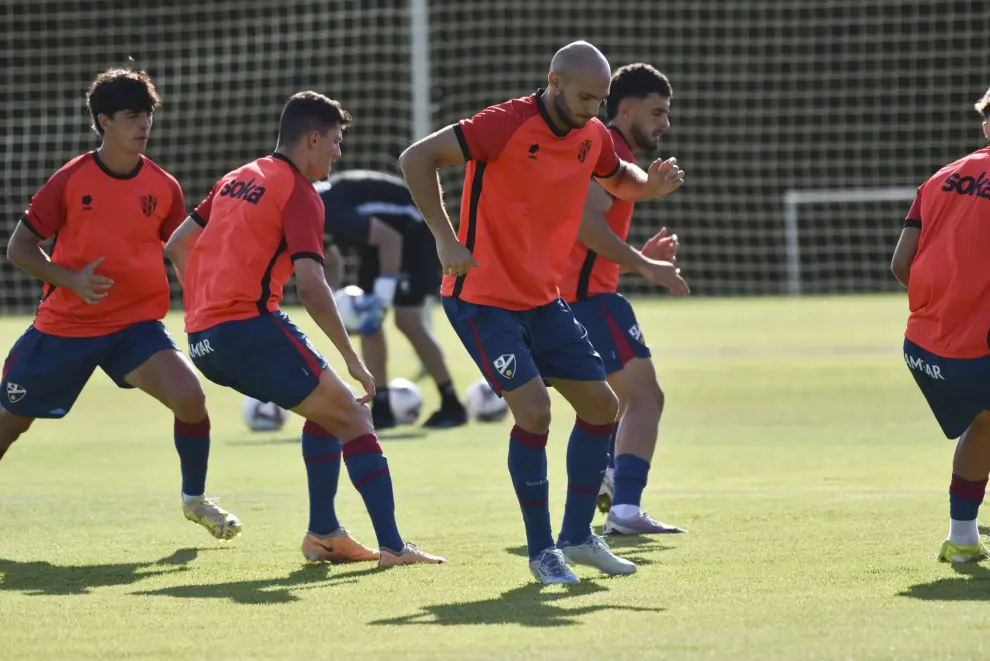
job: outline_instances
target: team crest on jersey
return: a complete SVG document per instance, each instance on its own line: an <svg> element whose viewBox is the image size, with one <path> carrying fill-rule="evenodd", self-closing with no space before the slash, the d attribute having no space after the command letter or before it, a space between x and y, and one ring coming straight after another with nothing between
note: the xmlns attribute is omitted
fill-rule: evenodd
<svg viewBox="0 0 990 661"><path fill-rule="evenodd" d="M150 217L154 212L157 206L158 200L153 196L149 195L141 196L141 207L142 211L146 217Z"/></svg>
<svg viewBox="0 0 990 661"><path fill-rule="evenodd" d="M12 382L8 382L7 387L7 397L11 403L15 403L26 397L26 389L20 385Z"/></svg>
<svg viewBox="0 0 990 661"><path fill-rule="evenodd" d="M511 379L514 375L516 367L516 359L514 354L503 354L496 359L493 363L496 370L505 377Z"/></svg>
<svg viewBox="0 0 990 661"><path fill-rule="evenodd" d="M592 143L590 140L585 140L579 149L578 154L578 160L583 163L586 159L591 147Z"/></svg>
<svg viewBox="0 0 990 661"><path fill-rule="evenodd" d="M644 336L638 324L634 324L633 326L628 329L628 334L636 341L642 344L644 343Z"/></svg>

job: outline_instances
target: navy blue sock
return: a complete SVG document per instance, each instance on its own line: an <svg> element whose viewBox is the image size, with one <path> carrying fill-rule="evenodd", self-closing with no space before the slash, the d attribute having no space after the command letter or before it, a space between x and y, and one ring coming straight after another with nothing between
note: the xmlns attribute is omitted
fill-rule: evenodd
<svg viewBox="0 0 990 661"><path fill-rule="evenodd" d="M405 545L399 533L394 514L394 495L387 460L384 456L376 434L365 434L343 444L343 458L352 483L363 499L375 531L379 547L397 553L402 551Z"/></svg>
<svg viewBox="0 0 990 661"><path fill-rule="evenodd" d="M547 475L547 465L546 448L548 434L534 434L514 425L510 433L508 460L508 468L522 512L526 532L528 552L531 559L545 549L554 545L550 520L548 497L549 493L549 481Z"/></svg>
<svg viewBox="0 0 990 661"><path fill-rule="evenodd" d="M614 423L596 425L577 419L569 439L566 458L568 485L564 516L557 545L579 544L584 542L592 535L591 524L596 507L597 498L606 468L609 439L614 427Z"/></svg>
<svg viewBox="0 0 990 661"><path fill-rule="evenodd" d="M642 493L647 483L647 479L650 466L650 462L631 454L622 454L615 458L614 489L612 505L631 505L640 506Z"/></svg>
<svg viewBox="0 0 990 661"><path fill-rule="evenodd" d="M980 506L983 502L988 481L985 479L981 481L967 481L953 473L949 489L950 497L950 518L957 521L971 521L977 518Z"/></svg>
<svg viewBox="0 0 990 661"><path fill-rule="evenodd" d="M308 527L309 532L319 535L328 535L340 527L335 511L334 503L338 485L340 471L342 446L340 440L314 422L306 421L302 435L302 451L307 473L310 512Z"/></svg>
<svg viewBox="0 0 990 661"><path fill-rule="evenodd" d="M612 433L609 440L609 461L608 466L614 470L616 467L616 442L618 427L618 422L614 426Z"/></svg>
<svg viewBox="0 0 990 661"><path fill-rule="evenodd" d="M204 494L210 445L210 420L208 416L199 423L186 423L176 418L174 422L174 443L180 458L182 481L182 494L189 496L199 496Z"/></svg>

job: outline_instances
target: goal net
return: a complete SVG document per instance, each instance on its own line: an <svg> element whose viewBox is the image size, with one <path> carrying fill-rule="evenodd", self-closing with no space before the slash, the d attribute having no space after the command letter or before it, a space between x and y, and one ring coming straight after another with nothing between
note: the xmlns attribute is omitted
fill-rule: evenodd
<svg viewBox="0 0 990 661"><path fill-rule="evenodd" d="M552 52L573 39L594 42L616 67L632 61L650 61L670 76L674 89L672 124L658 155L677 155L689 182L670 199L639 204L632 241L641 242L664 223L681 237L683 270L698 295L772 294L789 292L794 267L789 257L784 198L786 191L913 188L943 164L981 146L982 138L972 104L990 84L990 13L984 0L628 0L620 4L583 0L426 1L430 88L413 90L411 0L245 2L228 0L147 3L69 0L58 2L0 2L3 151L2 237L6 239L35 190L66 160L98 145L84 108L84 91L95 72L133 57L156 78L166 104L157 117L148 154L179 178L191 208L225 171L273 149L280 107L292 92L312 88L340 99L357 119L346 138L340 169L375 168L397 173L396 158L413 137L414 97L427 99L429 123L436 129L510 97L525 96L544 84ZM910 200L801 203L798 216L802 292L881 291L893 286L885 267ZM3 312L32 310L41 287L2 261ZM462 167L442 172L452 216L456 216ZM650 292L632 275L622 282L627 292Z"/></svg>

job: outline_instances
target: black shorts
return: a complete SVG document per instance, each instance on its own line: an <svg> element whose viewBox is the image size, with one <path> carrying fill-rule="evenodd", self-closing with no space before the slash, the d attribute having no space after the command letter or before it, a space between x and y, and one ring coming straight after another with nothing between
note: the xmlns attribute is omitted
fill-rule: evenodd
<svg viewBox="0 0 990 661"><path fill-rule="evenodd" d="M437 253L434 237L427 227L424 225L404 235L400 271L393 305L401 307L414 307L423 305L428 296L438 294L442 278L442 270ZM378 251L376 247L366 247L361 254L357 283L360 288L367 292L373 291L375 281L380 274Z"/></svg>

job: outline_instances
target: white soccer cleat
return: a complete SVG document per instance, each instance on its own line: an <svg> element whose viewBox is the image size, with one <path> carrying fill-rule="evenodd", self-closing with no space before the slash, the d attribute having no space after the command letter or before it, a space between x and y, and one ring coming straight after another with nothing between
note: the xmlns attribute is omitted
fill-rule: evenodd
<svg viewBox="0 0 990 661"><path fill-rule="evenodd" d="M543 584L575 584L581 581L567 566L565 558L559 549L551 547L540 552L529 564L531 573Z"/></svg>
<svg viewBox="0 0 990 661"><path fill-rule="evenodd" d="M631 574L636 572L636 565L630 561L619 557L614 554L602 537L592 534L585 542L576 545L558 546L564 557L569 563L591 566L610 576Z"/></svg>
<svg viewBox="0 0 990 661"><path fill-rule="evenodd" d="M212 536L221 541L229 541L241 534L242 526L241 521L233 514L219 507L218 500L201 495L190 499L183 497L183 511L185 518L204 527Z"/></svg>

